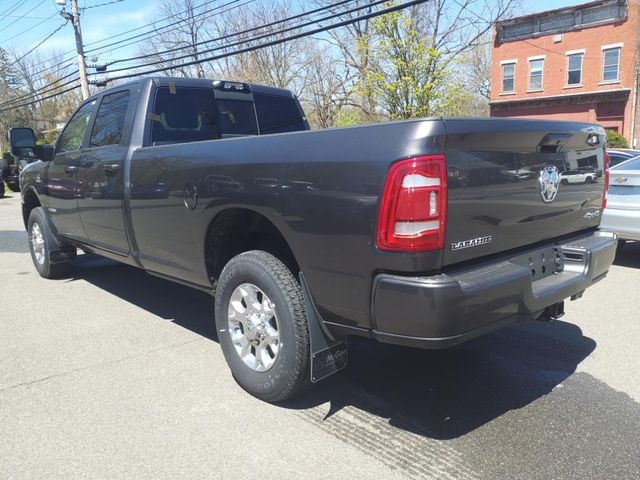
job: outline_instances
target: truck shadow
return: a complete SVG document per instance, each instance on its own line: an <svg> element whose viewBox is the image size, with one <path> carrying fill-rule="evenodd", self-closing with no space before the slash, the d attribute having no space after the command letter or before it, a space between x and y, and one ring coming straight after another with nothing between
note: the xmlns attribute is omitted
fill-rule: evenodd
<svg viewBox="0 0 640 480"><path fill-rule="evenodd" d="M615 257L614 264L619 266L631 268L640 268L640 242L628 242L622 249L617 252Z"/></svg>
<svg viewBox="0 0 640 480"><path fill-rule="evenodd" d="M79 255L73 266L70 281L82 279L100 288L161 318L172 322L202 336L217 342L217 338L213 315L213 297L203 292L162 279L148 274L142 270L115 262L95 255Z"/></svg>
<svg viewBox="0 0 640 480"><path fill-rule="evenodd" d="M557 321L549 324L529 323L510 327L451 349L443 350L420 350L380 344L368 339L355 339L350 342L350 364L343 373L318 386L308 394L288 404L290 408L308 408L323 402L331 402L325 420L345 406L351 406L385 419L391 425L425 437L442 440L460 437L514 410L521 409L553 391L574 373L578 364L596 348L596 341L582 335L581 329L570 323Z"/></svg>
<svg viewBox="0 0 640 480"><path fill-rule="evenodd" d="M464 435L513 410L519 409L546 395L568 378L576 369L577 365L595 349L596 341L584 336L578 326L560 321L550 323L529 323L510 327L452 349L436 351L409 349L356 338L350 342L348 369L314 386L297 399L281 404L282 408L305 411L329 408L322 416L324 421L346 409L356 409L383 420L385 424L432 439L453 439ZM90 255L80 256L72 273L75 279L82 279L160 317L217 342L213 319L213 298L206 294L147 274L140 270Z"/></svg>

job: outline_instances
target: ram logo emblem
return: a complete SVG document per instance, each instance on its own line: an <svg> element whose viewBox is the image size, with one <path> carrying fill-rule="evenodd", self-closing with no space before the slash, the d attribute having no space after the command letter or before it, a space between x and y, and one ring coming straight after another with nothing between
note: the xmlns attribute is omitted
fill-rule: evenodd
<svg viewBox="0 0 640 480"><path fill-rule="evenodd" d="M558 192L560 181L560 175L557 167L551 165L547 165L541 170L539 176L539 183L540 195L544 203L550 203L554 201Z"/></svg>

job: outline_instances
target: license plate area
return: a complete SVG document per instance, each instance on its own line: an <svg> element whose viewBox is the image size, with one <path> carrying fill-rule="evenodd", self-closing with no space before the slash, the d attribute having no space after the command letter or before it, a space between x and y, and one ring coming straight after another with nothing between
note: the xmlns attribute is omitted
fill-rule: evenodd
<svg viewBox="0 0 640 480"><path fill-rule="evenodd" d="M530 277L533 282L550 276L564 270L564 262L562 253L559 247L549 247L547 248L521 255L511 260L511 262L524 267L528 269Z"/></svg>

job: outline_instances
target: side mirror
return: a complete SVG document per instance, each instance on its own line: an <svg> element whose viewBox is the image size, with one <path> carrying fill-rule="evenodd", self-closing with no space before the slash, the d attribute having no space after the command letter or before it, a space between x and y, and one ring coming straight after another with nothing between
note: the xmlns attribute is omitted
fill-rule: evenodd
<svg viewBox="0 0 640 480"><path fill-rule="evenodd" d="M35 157L45 162L54 160L55 154L55 145L36 145L35 152Z"/></svg>
<svg viewBox="0 0 640 480"><path fill-rule="evenodd" d="M36 140L34 130L30 128L24 128L13 128L9 130L9 140L11 153L16 159L22 157L35 158Z"/></svg>

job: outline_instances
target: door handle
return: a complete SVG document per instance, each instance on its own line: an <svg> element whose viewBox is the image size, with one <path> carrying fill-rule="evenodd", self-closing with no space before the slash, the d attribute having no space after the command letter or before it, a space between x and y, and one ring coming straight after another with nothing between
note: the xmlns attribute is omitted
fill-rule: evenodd
<svg viewBox="0 0 640 480"><path fill-rule="evenodd" d="M117 164L103 164L102 169L108 174L116 174L119 170L121 165Z"/></svg>
<svg viewBox="0 0 640 480"><path fill-rule="evenodd" d="M71 165L66 165L68 166L64 166L64 169L67 174L71 175L77 172L78 168L77 166Z"/></svg>

